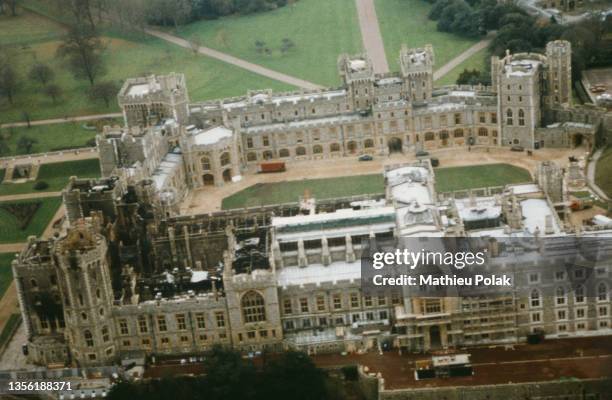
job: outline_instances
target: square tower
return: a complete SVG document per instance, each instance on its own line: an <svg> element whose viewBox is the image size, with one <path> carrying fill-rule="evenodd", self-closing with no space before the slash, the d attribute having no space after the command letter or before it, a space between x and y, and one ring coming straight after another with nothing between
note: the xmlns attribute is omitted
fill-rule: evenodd
<svg viewBox="0 0 612 400"><path fill-rule="evenodd" d="M431 45L427 45L423 48L409 48L404 44L400 51L399 61L402 78L404 79L404 95L408 100L415 101L426 101L431 99L433 87L433 66L435 62L433 48Z"/></svg>
<svg viewBox="0 0 612 400"><path fill-rule="evenodd" d="M548 42L546 48L546 52L548 68L547 73L547 93L548 99L547 103L550 107L555 104L566 104L571 105L572 97L572 77L571 54L571 43L564 40L555 40L557 41Z"/></svg>
<svg viewBox="0 0 612 400"><path fill-rule="evenodd" d="M347 89L349 100L355 111L365 111L371 109L374 87L375 76L372 62L366 54L362 54L351 56L344 54L338 58L338 66L339 74L343 81Z"/></svg>

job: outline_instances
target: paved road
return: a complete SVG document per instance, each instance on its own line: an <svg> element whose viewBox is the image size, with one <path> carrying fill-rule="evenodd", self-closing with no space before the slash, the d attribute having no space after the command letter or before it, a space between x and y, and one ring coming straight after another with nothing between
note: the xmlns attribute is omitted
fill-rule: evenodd
<svg viewBox="0 0 612 400"><path fill-rule="evenodd" d="M356 0L357 9L363 45L366 51L373 63L375 73L385 73L389 72L389 68L386 56L384 45L374 4L374 0Z"/></svg>
<svg viewBox="0 0 612 400"><path fill-rule="evenodd" d="M14 201L25 200L35 198L41 198L42 196L47 197L58 197L62 195L62 191L58 192L40 192L11 195L0 196L0 202L9 201Z"/></svg>
<svg viewBox="0 0 612 400"><path fill-rule="evenodd" d="M606 194L595 182L595 174L597 162L603 153L603 149L599 149L593 154L592 159L588 164L587 169L587 179L588 185L598 196L607 201L610 200Z"/></svg>
<svg viewBox="0 0 612 400"><path fill-rule="evenodd" d="M236 66L258 74L263 76L295 86L311 90L324 88L314 83L290 76L261 66L216 50L203 46L199 46L198 53ZM188 41L179 37L153 29L145 29L146 33L181 47L192 49Z"/></svg>
<svg viewBox="0 0 612 400"><path fill-rule="evenodd" d="M107 114L102 114L79 116L58 118L39 120L31 121L29 125L33 126L64 123L71 122L76 122L94 120L106 118L115 118L124 116L122 113L105 113ZM0 128L17 127L24 127L28 125L26 122L14 122L8 123L0 124Z"/></svg>
<svg viewBox="0 0 612 400"><path fill-rule="evenodd" d="M6 244L0 244L0 253L7 253L20 252L23 248L25 245L25 243L10 243Z"/></svg>
<svg viewBox="0 0 612 400"><path fill-rule="evenodd" d="M434 81L439 79L449 73L453 69L481 50L487 47L491 41L491 39L483 39L469 48L465 51L457 56L435 71L433 77Z"/></svg>

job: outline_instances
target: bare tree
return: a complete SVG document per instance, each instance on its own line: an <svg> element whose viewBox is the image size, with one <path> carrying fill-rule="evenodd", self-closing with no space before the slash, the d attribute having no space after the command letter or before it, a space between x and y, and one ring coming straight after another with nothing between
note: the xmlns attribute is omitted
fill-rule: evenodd
<svg viewBox="0 0 612 400"><path fill-rule="evenodd" d="M68 60L68 65L76 78L86 78L93 87L96 77L103 75L105 71L101 55L103 49L103 45L96 31L85 25L82 24L71 27L63 42L58 48L58 55Z"/></svg>
<svg viewBox="0 0 612 400"><path fill-rule="evenodd" d="M52 99L53 104L56 104L58 99L61 97L63 91L62 90L58 85L54 84L48 84L44 89L44 93L49 97Z"/></svg>
<svg viewBox="0 0 612 400"><path fill-rule="evenodd" d="M90 90L89 96L92 101L102 100L105 104L107 108L110 106L110 102L116 95L119 89L115 83L111 81L106 81L108 82L103 82L93 85Z"/></svg>
<svg viewBox="0 0 612 400"><path fill-rule="evenodd" d="M0 94L6 97L10 104L13 104L14 97L19 87L20 82L15 67L10 63L3 63L0 67Z"/></svg>
<svg viewBox="0 0 612 400"><path fill-rule="evenodd" d="M38 62L32 66L29 72L29 78L34 81L38 82L42 85L46 85L50 81L54 79L54 71L46 64Z"/></svg>

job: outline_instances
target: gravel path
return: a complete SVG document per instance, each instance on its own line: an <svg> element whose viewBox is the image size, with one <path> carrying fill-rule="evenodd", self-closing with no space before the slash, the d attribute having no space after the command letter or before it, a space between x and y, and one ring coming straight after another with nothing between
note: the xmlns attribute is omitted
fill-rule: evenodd
<svg viewBox="0 0 612 400"><path fill-rule="evenodd" d="M377 73L385 73L389 72L389 68L386 56L384 45L374 4L374 0L356 0L357 9L363 45L365 50L373 62L374 71Z"/></svg>
<svg viewBox="0 0 612 400"><path fill-rule="evenodd" d="M483 39L469 48L468 49L451 60L434 72L434 76L433 77L434 81L439 79L447 74L456 67L481 50L487 47L492 39Z"/></svg>

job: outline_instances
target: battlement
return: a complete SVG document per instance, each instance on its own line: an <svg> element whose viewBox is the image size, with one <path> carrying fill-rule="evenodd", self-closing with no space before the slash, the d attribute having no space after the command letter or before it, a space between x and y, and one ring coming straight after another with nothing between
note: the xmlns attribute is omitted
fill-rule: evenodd
<svg viewBox="0 0 612 400"><path fill-rule="evenodd" d="M429 44L422 48L408 48L404 43L400 51L399 62L402 75L406 76L411 74L430 71L435 63L433 47Z"/></svg>

